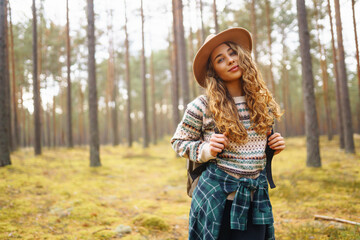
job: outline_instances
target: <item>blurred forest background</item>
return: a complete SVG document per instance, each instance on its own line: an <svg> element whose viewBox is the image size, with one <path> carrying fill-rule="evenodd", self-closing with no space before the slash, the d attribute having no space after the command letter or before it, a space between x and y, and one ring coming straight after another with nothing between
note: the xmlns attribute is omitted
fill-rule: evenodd
<svg viewBox="0 0 360 240"><path fill-rule="evenodd" d="M169 137L173 134L187 104L198 95L204 94L204 90L197 86L192 73L192 59L209 33L216 33L231 27L244 27L253 34L253 56L258 65L269 88L285 113L281 121L276 123L276 128L285 138L306 139L306 166L319 167L323 164L320 155L319 136L333 148L338 149L350 159L357 158L354 141L360 132L360 72L358 38L360 4L354 0L318 0L308 1L300 0L264 1L248 0L238 1L194 0L120 1L80 0L76 1L34 0L0 0L0 166L12 165L12 158L18 160L32 155L29 149L33 148L36 156L42 156L44 151L56 153L60 148L65 151L89 149L89 155L81 155L94 167L102 165L102 157L107 158L100 149L119 146L125 151L140 151L139 143L144 151L162 148L159 144L169 144Z"/></svg>

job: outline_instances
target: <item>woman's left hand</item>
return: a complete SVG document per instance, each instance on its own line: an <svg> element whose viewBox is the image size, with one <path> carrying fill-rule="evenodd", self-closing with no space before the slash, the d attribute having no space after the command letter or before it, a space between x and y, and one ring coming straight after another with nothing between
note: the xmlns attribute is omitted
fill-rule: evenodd
<svg viewBox="0 0 360 240"><path fill-rule="evenodd" d="M275 133L269 137L268 145L269 145L271 149L275 150L274 155L278 154L279 153L285 149L285 141L283 137L282 137L280 133L277 132Z"/></svg>

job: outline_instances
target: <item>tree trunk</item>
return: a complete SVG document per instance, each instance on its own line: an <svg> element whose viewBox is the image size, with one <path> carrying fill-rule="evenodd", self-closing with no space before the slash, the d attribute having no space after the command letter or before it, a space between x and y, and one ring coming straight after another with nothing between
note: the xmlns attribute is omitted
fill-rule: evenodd
<svg viewBox="0 0 360 240"><path fill-rule="evenodd" d="M312 70L312 65L310 51L310 40L306 15L305 0L297 0L297 13L299 29L300 48L302 64L303 93L304 95L305 119L305 126L307 141L307 167L321 167L321 163L319 145L319 136L318 129L317 112L315 102L314 86L314 82Z"/></svg>
<svg viewBox="0 0 360 240"><path fill-rule="evenodd" d="M70 76L71 68L71 56L70 52L71 46L70 46L69 25L69 12L68 1L70 0L66 0L66 17L67 21L66 26L66 33L67 61L67 147L69 148L73 148L73 143L72 122L72 109L71 90L71 80Z"/></svg>
<svg viewBox="0 0 360 240"><path fill-rule="evenodd" d="M11 164L9 144L9 140L10 130L8 127L10 119L10 103L8 98L6 97L10 95L10 86L7 57L8 53L7 44L8 39L7 28L7 0L0 0L0 87L0 149L0 167L5 166Z"/></svg>
<svg viewBox="0 0 360 240"><path fill-rule="evenodd" d="M186 52L186 47L184 35L185 35L184 31L183 20L183 13L182 8L183 10L182 0L176 0L175 3L175 14L176 20L175 25L177 29L175 37L176 37L177 45L177 49L178 67L179 79L181 84L183 105L185 107L190 102L189 91L189 83L187 67Z"/></svg>
<svg viewBox="0 0 360 240"><path fill-rule="evenodd" d="M320 50L320 61L321 69L323 84L323 90L324 102L326 117L326 131L328 135L328 140L331 141L333 137L332 129L331 110L329 101L328 96L328 79L327 68L326 57L324 51L323 45L321 44L320 37L320 32L319 19L318 8L316 0L312 1L314 3L316 23L317 34L317 38L318 46Z"/></svg>
<svg viewBox="0 0 360 240"><path fill-rule="evenodd" d="M56 125L56 99L54 95L53 97L53 106L52 110L53 120L53 142L52 146L55 147L57 146L57 142L56 140L57 136Z"/></svg>
<svg viewBox="0 0 360 240"><path fill-rule="evenodd" d="M218 33L219 32L219 28L217 15L217 11L216 0L213 0L213 11L214 21L215 29L215 33Z"/></svg>
<svg viewBox="0 0 360 240"><path fill-rule="evenodd" d="M114 54L113 33L113 13L111 9L110 11L110 22L108 25L108 32L109 44L108 53L109 51L108 67L109 79L111 95L111 103L112 103L111 107L112 133L112 145L116 147L119 143L118 124L118 118L117 101L117 84L115 74L115 61Z"/></svg>
<svg viewBox="0 0 360 240"><path fill-rule="evenodd" d="M176 36L178 30L176 26L177 26L177 21L175 8L176 6L176 0L172 0L173 20L173 42L172 46L171 59L172 81L172 94L173 116L173 130L175 131L176 128L180 120L179 112L178 108L179 104L179 91L178 84L179 86L178 61L177 55L178 49L177 44L178 44ZM169 48L170 46L172 44L169 44Z"/></svg>
<svg viewBox="0 0 360 240"><path fill-rule="evenodd" d="M32 12L33 14L33 92L34 98L33 96L34 102L34 145L35 155L40 155L41 153L41 130L40 109L40 92L38 78L38 63L37 36L37 28L36 9L35 0L33 0Z"/></svg>
<svg viewBox="0 0 360 240"><path fill-rule="evenodd" d="M131 93L130 74L129 54L129 45L127 27L127 23L126 4L126 0L124 0L125 14L125 23L124 27L125 31L125 67L127 90L127 137L128 147L132 147L133 137L132 129L131 110Z"/></svg>
<svg viewBox="0 0 360 240"><path fill-rule="evenodd" d="M336 84L336 88L335 90L336 94L337 114L337 118L339 133L339 139L340 149L344 149L345 145L344 140L344 127L343 120L341 112L342 100L340 94L340 83L338 67L338 60L337 51L335 45L333 25L331 9L330 0L328 0L328 13L330 22L332 41L333 63L334 67L333 68Z"/></svg>
<svg viewBox="0 0 360 240"><path fill-rule="evenodd" d="M17 93L16 79L15 70L15 60L14 47L13 28L12 24L11 9L9 1L8 3L9 13L10 41L11 61L12 81L12 103L13 109L12 107L13 119L13 133L14 133L12 138L13 142L13 147L15 151L20 143L19 130L18 114Z"/></svg>
<svg viewBox="0 0 360 240"><path fill-rule="evenodd" d="M257 62L258 57L258 53L256 49L257 43L257 33L256 16L256 10L255 5L256 7L255 0L252 0L251 5L251 28L253 43L254 61Z"/></svg>
<svg viewBox="0 0 360 240"><path fill-rule="evenodd" d="M272 67L273 69L272 56L272 52L271 47L272 49L271 31L273 30L271 30L270 11L270 4L269 0L266 0L266 10L267 28L268 47L269 49L269 58L270 64L269 69L271 89L272 92L275 97L277 96L276 94L275 83L273 73Z"/></svg>
<svg viewBox="0 0 360 240"><path fill-rule="evenodd" d="M205 29L203 19L203 5L202 0L199 0L200 17L201 23L201 39L200 46L203 43L206 37L205 34ZM174 2L173 3L174 5Z"/></svg>
<svg viewBox="0 0 360 240"><path fill-rule="evenodd" d="M151 53L150 62L150 75L151 87L151 91L152 107L151 105L152 111L152 131L153 137L152 135L153 143L155 146L157 143L157 129L156 108L155 89L155 81L154 68L153 57L153 53Z"/></svg>
<svg viewBox="0 0 360 240"><path fill-rule="evenodd" d="M79 86L79 98L80 98L79 102L80 106L79 121L79 143L80 145L84 145L86 143L85 130L85 125L84 108L84 95L81 89L81 86Z"/></svg>
<svg viewBox="0 0 360 240"><path fill-rule="evenodd" d="M339 65L338 65L340 84L340 94L342 101L341 100L342 105L341 107L342 113L341 115L343 119L344 127L344 134L345 152L350 153L355 153L352 123L351 112L349 96L347 82L347 76L345 62L345 57L343 44L342 31L342 26L340 12L340 7L339 0L335 0L335 9L336 23L337 35L338 49Z"/></svg>
<svg viewBox="0 0 360 240"><path fill-rule="evenodd" d="M98 115L97 91L96 78L95 48L95 39L94 32L95 28L94 21L94 11L93 0L87 0L87 16L88 24L87 28L88 50L88 73L89 103L89 118L90 148L90 166L93 167L101 166L99 148Z"/></svg>
<svg viewBox="0 0 360 240"><path fill-rule="evenodd" d="M359 49L358 44L357 29L355 16L355 7L354 9L355 4L355 0L352 0L352 8L353 18L354 32L355 38L356 54L357 68L358 86L358 94L357 109L357 113L358 129L357 129L359 134L360 132L360 64Z"/></svg>
<svg viewBox="0 0 360 240"><path fill-rule="evenodd" d="M145 55L144 34L144 22L143 5L143 1L141 0L141 18L142 26L141 24L142 34L142 40L141 61L141 68L142 88L142 103L143 117L142 121L143 129L143 148L147 148L149 144L148 127L148 123L147 118L148 120L147 105L147 93L146 72L146 62Z"/></svg>

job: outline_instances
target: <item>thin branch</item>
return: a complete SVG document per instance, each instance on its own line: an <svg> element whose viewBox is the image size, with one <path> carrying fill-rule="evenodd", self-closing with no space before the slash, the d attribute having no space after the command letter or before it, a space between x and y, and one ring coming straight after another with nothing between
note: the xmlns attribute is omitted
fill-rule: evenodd
<svg viewBox="0 0 360 240"><path fill-rule="evenodd" d="M323 220L334 221L338 222L345 223L353 225L357 225L360 226L360 223L356 222L343 219L331 217L319 215L315 215L315 220Z"/></svg>

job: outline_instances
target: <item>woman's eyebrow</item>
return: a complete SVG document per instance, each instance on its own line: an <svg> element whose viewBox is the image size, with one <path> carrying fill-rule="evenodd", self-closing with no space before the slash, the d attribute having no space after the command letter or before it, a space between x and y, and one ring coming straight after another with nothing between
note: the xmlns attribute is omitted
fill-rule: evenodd
<svg viewBox="0 0 360 240"><path fill-rule="evenodd" d="M218 54L213 60L214 61L219 57L223 55L222 53Z"/></svg>

